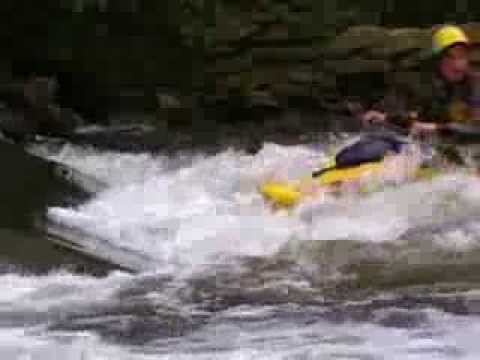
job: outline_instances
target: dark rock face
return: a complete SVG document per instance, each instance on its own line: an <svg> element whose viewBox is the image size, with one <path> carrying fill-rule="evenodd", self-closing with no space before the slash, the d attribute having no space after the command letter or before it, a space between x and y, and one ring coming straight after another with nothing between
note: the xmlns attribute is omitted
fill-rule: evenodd
<svg viewBox="0 0 480 360"><path fill-rule="evenodd" d="M0 182L0 196L2 200L0 208L0 227L31 227L37 216L43 216L47 206L56 204L75 203L88 197L87 192L75 184L69 169L59 165L28 154L21 147L0 141L1 164L4 170Z"/></svg>
<svg viewBox="0 0 480 360"><path fill-rule="evenodd" d="M36 134L55 136L66 136L72 132L75 128L83 123L83 120L69 108L62 108L55 104L54 96L56 89L56 84L53 79L46 77L34 77L23 83L17 83L5 84L0 93L0 100L4 101L4 108L0 115L0 127L5 134L15 140L22 140L27 137Z"/></svg>
<svg viewBox="0 0 480 360"><path fill-rule="evenodd" d="M88 185L92 185L95 181L65 166L58 164L27 154L20 146L10 144L0 141L0 158L3 170L0 180L0 258L0 273L16 269L22 271L40 273L47 272L57 268L67 268L73 271L88 272L101 275L106 273L109 269L116 268L102 261L84 257L74 253L63 251L47 238L45 226L45 215L48 207L58 205L64 206L77 204L89 198Z"/></svg>
<svg viewBox="0 0 480 360"><path fill-rule="evenodd" d="M24 81L32 75L56 78L59 86L54 101L59 106L40 106L41 99L36 99L36 106L28 110L26 126L48 133L45 124L53 124L63 132L68 131L77 118L73 113L78 113L93 122L107 124L112 112L144 112L157 115L159 125L176 126L181 112L191 117L198 107L225 104L232 108L252 107L286 109L302 99L316 107L332 109L333 105L340 107L345 96L377 95L391 82L418 71L419 64L429 57L431 25L446 21L468 23L464 28L476 39L478 25L467 22L480 14L480 7L476 3L439 1L434 5L421 3L413 14L410 4L396 0L327 0L320 2L312 0L204 1L193 0L154 2L142 0L104 1L74 1L37 3L19 0L6 2L0 15L4 39L0 44L5 55L0 64L0 79L7 84L16 78Z"/></svg>

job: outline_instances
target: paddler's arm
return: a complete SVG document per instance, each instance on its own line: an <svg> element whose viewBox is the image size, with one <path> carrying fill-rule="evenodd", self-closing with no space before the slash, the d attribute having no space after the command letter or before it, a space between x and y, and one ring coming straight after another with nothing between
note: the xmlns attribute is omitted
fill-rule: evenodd
<svg viewBox="0 0 480 360"><path fill-rule="evenodd" d="M411 110L416 109L415 102L411 100L413 99L412 90L402 86L393 85L389 87L381 99L373 103L373 105L369 110L365 109L357 114L357 118L359 118L363 126L378 125L392 125L407 128L408 127L405 121L409 116Z"/></svg>
<svg viewBox="0 0 480 360"><path fill-rule="evenodd" d="M400 129L403 129L413 135L427 135L432 134L446 130L448 130L448 124L429 121L430 122L420 121L415 113L411 113L400 115L388 115L379 111L371 110L363 114L361 118L363 124L366 126L374 124L391 125L396 126Z"/></svg>
<svg viewBox="0 0 480 360"><path fill-rule="evenodd" d="M435 131L438 124L422 122L418 121L418 113L410 111L408 112L398 112L394 114L388 114L385 112L374 110L370 110L360 115L360 119L364 126L377 125L377 124L384 125L391 125L400 129L404 129L404 131L415 131L422 132Z"/></svg>
<svg viewBox="0 0 480 360"><path fill-rule="evenodd" d="M436 133L445 129L445 124L441 123L431 122L424 122L416 120L418 121L412 121L410 128L410 133L413 135L425 135L432 134Z"/></svg>
<svg viewBox="0 0 480 360"><path fill-rule="evenodd" d="M448 129L448 123L431 121L425 121L425 119L421 118L418 112L411 111L407 113L402 114L398 114L395 116L390 116L387 118L389 122L393 124L401 127L407 130L410 134L415 135L427 135L432 134Z"/></svg>
<svg viewBox="0 0 480 360"><path fill-rule="evenodd" d="M418 118L418 114L409 107L408 104L407 96L396 93L394 95L390 94L386 96L382 103L378 104L377 108L358 113L357 116L361 121L363 126L379 125L386 125L390 124L396 126L408 129L413 121Z"/></svg>

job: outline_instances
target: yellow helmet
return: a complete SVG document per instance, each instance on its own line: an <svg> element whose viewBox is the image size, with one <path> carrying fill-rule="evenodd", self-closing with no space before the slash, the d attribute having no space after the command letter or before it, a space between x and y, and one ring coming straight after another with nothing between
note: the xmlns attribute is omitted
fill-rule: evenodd
<svg viewBox="0 0 480 360"><path fill-rule="evenodd" d="M470 41L466 34L460 27L451 25L445 25L440 28L433 34L432 45L432 50L435 55L437 55L453 45L458 44L462 44L469 45Z"/></svg>

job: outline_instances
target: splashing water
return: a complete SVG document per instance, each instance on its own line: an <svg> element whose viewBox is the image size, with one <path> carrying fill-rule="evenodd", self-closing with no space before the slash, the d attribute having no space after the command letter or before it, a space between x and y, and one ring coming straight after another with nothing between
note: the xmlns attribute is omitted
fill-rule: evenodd
<svg viewBox="0 0 480 360"><path fill-rule="evenodd" d="M476 180L468 175L457 173L441 176L435 180L402 185L361 197L356 195L321 201L310 201L287 214L274 213L257 192L258 185L271 176L295 177L318 164L325 163L327 157L325 152L304 146L287 147L268 144L255 156L229 150L211 157L195 156L187 163L181 156L177 159L142 155L86 154L70 156L60 153L57 157L93 174L92 168L100 168L99 175L111 186L89 202L76 208L51 208L48 214L52 221L74 229L80 229L85 236L100 239L116 246L147 254L154 260L158 267L172 271L225 261L241 256L274 256L288 241L347 239L366 242L395 241L413 226L430 225L458 215L469 216L479 210L476 199L480 186ZM405 166L412 166L409 159Z"/></svg>
<svg viewBox="0 0 480 360"><path fill-rule="evenodd" d="M149 257L149 272L133 275L114 273L102 279L62 273L50 274L42 277L8 274L0 276L9 289L0 296L0 353L4 358L33 359L226 359L340 359L344 358L475 359L480 353L476 339L480 331L476 309L475 274L479 264L480 226L478 221L480 185L475 177L461 171L449 172L432 180L403 184L365 195L349 194L343 197L309 201L289 212L273 212L258 193L258 185L270 177L293 178L326 163L328 154L325 147L266 145L256 156L228 150L213 156L193 155L162 156L101 153L71 146L44 155L92 175L108 185L88 202L73 208L50 208L48 215L51 223L79 233L82 240L95 239L99 248L102 243ZM455 287L433 299L434 290L414 293L417 305L405 304L398 284L417 285L417 281L430 283L429 273L438 284L448 280L458 284L470 281L462 293ZM352 289L332 291L329 274L339 272L350 274L357 265ZM393 286L392 301L360 297L365 277L368 281L367 288ZM350 280L339 277L334 284L348 285Z"/></svg>

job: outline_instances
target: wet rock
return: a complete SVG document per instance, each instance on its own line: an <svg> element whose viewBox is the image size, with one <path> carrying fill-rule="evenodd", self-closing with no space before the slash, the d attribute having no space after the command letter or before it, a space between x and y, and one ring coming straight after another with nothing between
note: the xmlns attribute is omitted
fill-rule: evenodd
<svg viewBox="0 0 480 360"><path fill-rule="evenodd" d="M298 70L293 70L288 72L288 80L290 83L303 85L304 84L312 84L314 80L314 75L313 71L311 67L307 68Z"/></svg>
<svg viewBox="0 0 480 360"><path fill-rule="evenodd" d="M215 52L216 57L210 60L207 69L208 76L216 78L216 95L224 101L234 93L240 94L248 99L244 104L264 106L263 102L257 102L259 89L264 95L267 88L270 105L274 103L286 106L289 98L302 98L309 99L318 106L331 102L332 93L337 95L339 101L342 96L350 95L352 89L360 89L359 93L368 86L375 86L371 93L379 94L392 77L390 73L406 71L418 72L419 64L430 56L430 45L431 29L410 28L390 29L374 26L360 26L352 27L341 33L327 44L316 38L317 33L313 27L306 31L304 26L299 30L295 27L308 17L312 18L312 13L288 12L288 6L272 2L262 3L266 10L260 13L259 18L266 18L263 28L255 33L250 33L249 42L240 47L236 47L234 42L222 44L220 48L229 50ZM225 55L236 48L237 54L233 56ZM375 74L385 77L384 81L378 81ZM307 2L300 5L288 4L294 6L306 7ZM350 89L349 94L343 93L344 89ZM241 38L241 34L236 38L237 44Z"/></svg>
<svg viewBox="0 0 480 360"><path fill-rule="evenodd" d="M83 91L77 98L101 97L108 105L110 111L119 112L119 108L129 107L128 111L133 114L148 110L173 119L177 115L165 114L165 109L189 108L190 115L199 111L193 106L189 107L178 96L158 95L155 90L159 84L168 84L179 93L187 93L200 99L191 102L213 106L227 103L244 107L289 106L287 99L303 97L320 108L334 95L339 99L363 87L362 96L381 93L388 81L370 81L371 77L383 75L389 80L392 72L418 72L420 64L430 57L431 23L410 21L411 11L406 12L400 2L388 3L400 12L388 11L380 17L378 9L372 10L371 4L328 1L320 5L313 0L262 0L251 2L218 1L213 3L193 0L169 2L167 6L157 3L129 9L130 22L115 13L119 8L109 2L101 12L109 21L109 28L93 34L85 30L81 37L82 49L68 39L62 46L54 46L50 56L64 74L76 73L81 79L88 73L94 74L89 91ZM41 111L37 105L31 118L58 119L58 111ZM480 39L478 24L465 24L465 28L473 39ZM77 14L79 23L89 19L86 12ZM124 35L128 33L143 37L141 42ZM46 101L40 97L33 102L39 104ZM388 27L374 25L387 22ZM183 121L172 121L172 126ZM50 123L39 119L39 123Z"/></svg>
<svg viewBox="0 0 480 360"><path fill-rule="evenodd" d="M179 98L173 95L164 93L157 93L156 95L157 99L158 107L162 109L169 108L169 109L176 108L178 108L177 109L181 107L181 102Z"/></svg>
<svg viewBox="0 0 480 360"><path fill-rule="evenodd" d="M28 80L24 83L14 83L4 86L0 95L6 104L0 124L0 129L11 138L19 140L31 135L38 134L56 136L67 136L78 126L84 123L83 119L71 109L67 108L62 108L54 103L54 95L56 91L56 84L54 80L44 77L36 77Z"/></svg>
<svg viewBox="0 0 480 360"><path fill-rule="evenodd" d="M463 25L462 27L465 31L471 40L475 43L479 43L480 41L480 29L479 24L478 22L474 22L472 23L468 23Z"/></svg>
<svg viewBox="0 0 480 360"><path fill-rule="evenodd" d="M417 49L412 51L397 58L394 62L394 67L401 69L409 70L413 70L419 72L422 64L427 61L431 58L431 52L430 48L423 48L421 49Z"/></svg>
<svg viewBox="0 0 480 360"><path fill-rule="evenodd" d="M290 83L281 83L272 85L272 91L275 96L279 99L282 104L288 104L289 98L298 97L303 97L310 98L311 94L311 88L307 86Z"/></svg>
<svg viewBox="0 0 480 360"><path fill-rule="evenodd" d="M423 29L414 29L407 28L403 29L397 29L391 30L385 33L385 41L377 47L371 47L369 50L369 54L374 58L389 59L403 54L407 54L413 51L423 49L429 49L431 45L431 31Z"/></svg>
<svg viewBox="0 0 480 360"><path fill-rule="evenodd" d="M251 71L253 67L252 56L248 53L232 58L221 58L217 59L206 66L205 71L208 74L224 75L226 76L244 71Z"/></svg>
<svg viewBox="0 0 480 360"><path fill-rule="evenodd" d="M324 57L331 59L346 59L360 51L377 48L383 48L385 44L387 44L390 39L386 29L376 26L357 26L349 29L334 39L323 51Z"/></svg>
<svg viewBox="0 0 480 360"><path fill-rule="evenodd" d="M278 108L280 107L279 103L270 92L264 91L253 91L252 94L251 98L250 105L254 107L259 107Z"/></svg>
<svg viewBox="0 0 480 360"><path fill-rule="evenodd" d="M312 61L315 57L315 50L311 47L293 47L277 48L279 47L271 48L256 48L252 50L252 57L255 63L258 62L272 61L273 62L300 62Z"/></svg>
<svg viewBox="0 0 480 360"><path fill-rule="evenodd" d="M332 71L338 74L373 73L385 73L391 70L391 65L388 61L384 60L379 60L359 58L353 58L346 60L339 60L324 62L324 67L327 72Z"/></svg>
<svg viewBox="0 0 480 360"><path fill-rule="evenodd" d="M71 173L63 166L28 154L19 146L0 141L1 156L2 164L5 170L1 179L0 194L2 198L2 204L0 208L0 222L2 227L28 226L32 226L34 215L43 215L47 206L70 199L84 200L88 196L87 191L78 186L74 181L78 178L78 174Z"/></svg>

